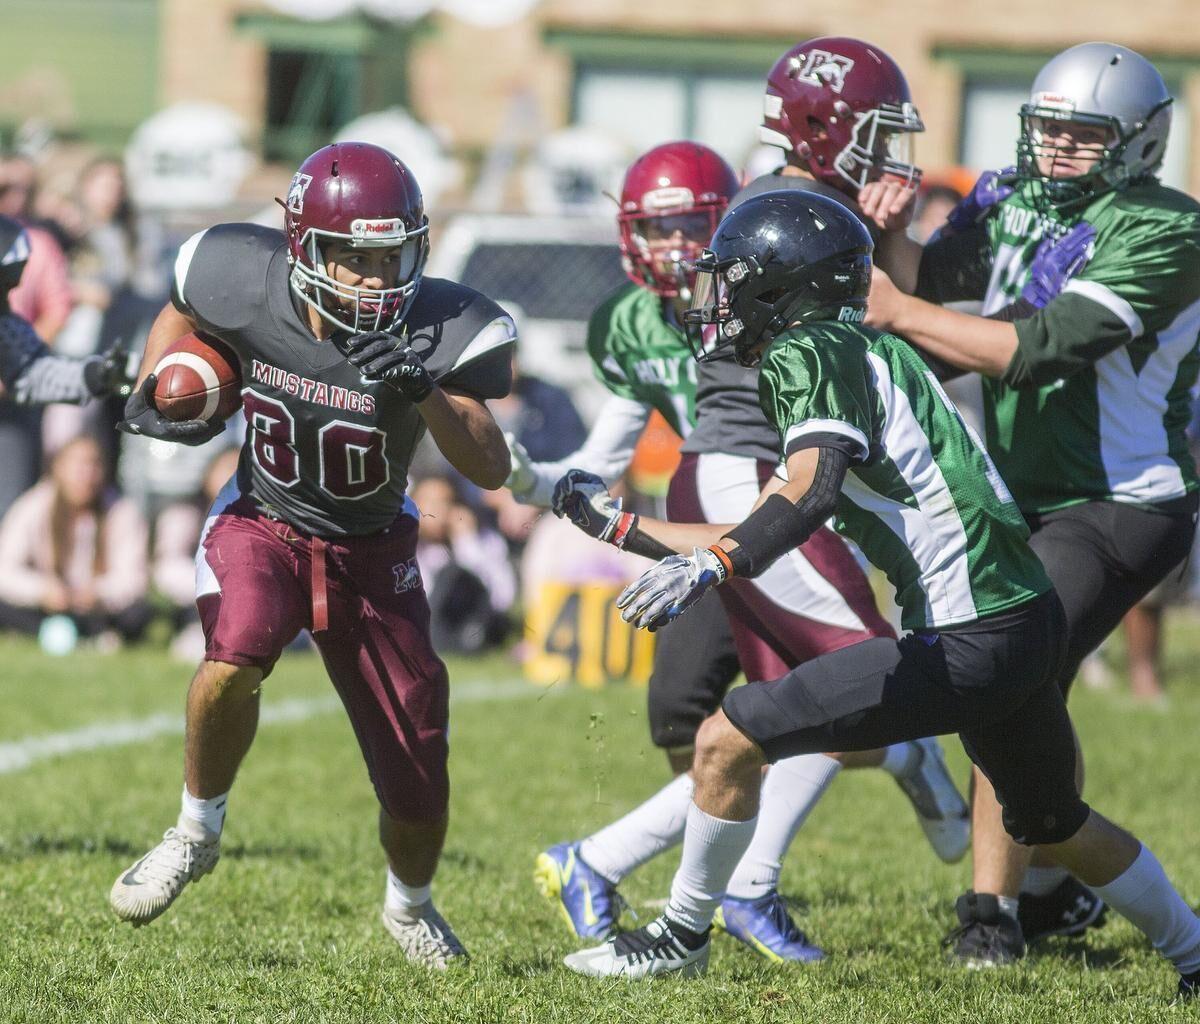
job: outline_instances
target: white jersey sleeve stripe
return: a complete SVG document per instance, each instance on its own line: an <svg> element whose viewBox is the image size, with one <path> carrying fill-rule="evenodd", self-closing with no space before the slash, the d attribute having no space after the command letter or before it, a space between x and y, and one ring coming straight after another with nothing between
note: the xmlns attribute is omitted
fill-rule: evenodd
<svg viewBox="0 0 1200 1024"><path fill-rule="evenodd" d="M793 440L815 434L834 434L848 438L860 446L862 455L867 456L871 450L867 437L862 431L850 424L843 421L823 419L808 419L792 425L786 433L784 444L785 449L789 447Z"/></svg>
<svg viewBox="0 0 1200 1024"><path fill-rule="evenodd" d="M517 340L517 333L515 324L511 317L503 315L490 322L468 343L450 370L451 374L484 355L498 348L515 344Z"/></svg>
<svg viewBox="0 0 1200 1024"><path fill-rule="evenodd" d="M1092 281L1074 279L1068 282L1062 291L1077 294L1103 306L1118 317L1128 328L1133 339L1144 335L1144 326L1139 316L1129 303L1103 284Z"/></svg>
<svg viewBox="0 0 1200 1024"><path fill-rule="evenodd" d="M186 240L180 248L175 262L174 273L175 290L180 299L186 302L185 286L187 274L199 243L208 229L196 233Z"/></svg>

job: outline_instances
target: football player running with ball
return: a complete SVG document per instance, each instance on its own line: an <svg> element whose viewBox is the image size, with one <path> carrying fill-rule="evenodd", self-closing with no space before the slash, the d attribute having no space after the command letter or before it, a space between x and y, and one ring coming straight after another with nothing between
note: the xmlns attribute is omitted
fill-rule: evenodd
<svg viewBox="0 0 1200 1024"><path fill-rule="evenodd" d="M1030 101L1022 107L1017 167L1004 175L988 174L925 252L883 262L905 294L880 273L872 289L868 322L904 337L950 370L982 373L987 447L1032 531L1031 543L1063 601L1071 642L1056 683L1066 695L1082 660L1101 643L1135 604L1185 559L1193 541L1200 484L1185 435L1200 358L1200 204L1157 181L1170 127L1171 97L1151 62L1125 47L1086 42L1052 58L1035 78ZM1027 874L1031 852L1006 837L991 784L976 773L974 890L959 900L955 952L968 963L1005 964L1023 956L1026 941L1057 934L1077 934L1099 920L1104 903L1041 852ZM935 305L960 299L982 299L984 316L972 316Z"/></svg>
<svg viewBox="0 0 1200 1024"><path fill-rule="evenodd" d="M599 377L612 394L583 449L552 464L532 465L514 448L514 492L570 515L563 498L575 489L620 477L651 408L657 408L685 440L683 461L672 482L666 505L673 522L732 521L749 514L773 468L774 435L758 404L753 374L732 366L704 366L698 377L680 325L694 282L693 265L734 189L733 174L714 152L690 142L658 146L633 163L624 180L619 217L623 254L632 282L605 302L591 318L588 346ZM648 695L652 739L665 749L676 773L690 768L696 729L719 706L740 665L751 682L774 678L808 659L872 637L895 635L877 609L865 575L843 541L826 528L757 579L737 581L719 594L729 623L713 598L702 602L687 622L659 637ZM788 149L786 172L765 176L736 194L733 205L761 191L795 187L829 194L852 209L860 189L889 176L911 183L919 172L899 159L891 138L921 129L903 75L886 54L858 40L821 38L797 45L782 55L768 79L764 139ZM731 935L771 960L813 961L824 955L792 921L778 888L782 860L796 833L842 767L883 767L896 778L939 857L952 862L964 855L969 837L967 807L951 781L937 740L923 739L876 750L792 758L773 766L764 784L760 829L730 885L716 922ZM693 780L682 774L628 815L580 842L559 844L540 854L535 878L581 937L603 937L614 928L620 907L616 886L633 869L681 840ZM669 552L657 545L620 532L600 538L653 558ZM831 82L816 71L858 63L860 71ZM578 525L597 537L596 520L572 515ZM738 658L730 653L730 624ZM857 114L852 124L841 107Z"/></svg>
<svg viewBox="0 0 1200 1024"><path fill-rule="evenodd" d="M256 731L261 686L282 651L301 629L309 629L349 715L380 804L379 831L388 864L383 923L410 959L437 969L463 959L466 952L432 902L430 888L447 827L448 678L429 638L429 609L415 562L418 511L405 493L409 459L426 430L455 469L482 488L499 488L510 470L508 449L483 400L508 393L515 325L501 307L463 285L422 276L428 250L428 228L419 187L408 168L387 150L348 141L321 149L305 160L292 180L284 208L285 233L249 224L221 224L191 237L178 253L172 299L154 325L141 371L146 375L173 340L197 328L224 341L240 358L248 433L238 470L210 511L197 556L198 603L207 651L188 692L184 790L180 818L157 845L116 879L109 900L119 918L142 925L164 912L186 885L216 866L228 793ZM196 420L172 425L153 408L153 377L130 399L125 429L193 443L221 427Z"/></svg>
<svg viewBox="0 0 1200 1024"><path fill-rule="evenodd" d="M676 550L625 590L617 601L628 621L651 630L667 625L711 589L756 576L832 516L896 588L906 635L898 641L879 637L818 657L771 682L734 689L699 731L682 859L665 913L644 927L565 958L572 970L599 977L702 973L708 962L710 925L731 875L754 833L762 766L796 754L870 748L919 736L955 732L999 795L1005 827L1017 842L1041 846L1136 924L1179 969L1181 994L1193 993L1200 978L1200 921L1171 885L1149 849L1084 804L1076 786L1074 736L1057 678L1068 653L1063 607L1027 539L1029 530L997 471L915 350L896 337L861 326L870 284L872 243L861 223L840 204L813 194L788 190L757 196L726 216L697 267L697 286L687 321L703 358L733 355L741 365L758 366L762 406L779 434L782 476L774 480L750 516L737 525L684 525L641 519L627 524L595 494L578 497L617 528L645 534Z"/></svg>

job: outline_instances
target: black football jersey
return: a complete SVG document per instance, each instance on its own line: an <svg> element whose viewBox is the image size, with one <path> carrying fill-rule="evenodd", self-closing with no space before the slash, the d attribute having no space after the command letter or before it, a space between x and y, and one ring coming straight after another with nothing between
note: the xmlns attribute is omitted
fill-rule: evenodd
<svg viewBox="0 0 1200 1024"><path fill-rule="evenodd" d="M730 358L700 364L696 394L697 424L682 446L684 453L719 453L749 457L774 462L779 458L779 437L759 406L758 369L742 367ZM780 189L796 189L812 191L840 202L859 216L858 207L843 193L821 182L799 176L770 172L746 184L730 201L729 212L751 197ZM875 234L874 224L867 223L873 238Z"/></svg>
<svg viewBox="0 0 1200 1024"><path fill-rule="evenodd" d="M409 461L426 428L418 409L385 383L365 381L330 341L315 340L307 324L306 306L293 294L283 232L251 224L235 223L215 226L192 237L182 246L175 268L172 302L204 331L226 341L240 360L243 408L248 430L238 470L239 488L266 512L307 532L324 536L360 535L380 531L394 520L404 501ZM425 277L404 321L408 341L437 382L485 399L504 397L511 388L511 357L517 334L511 317L494 302L474 290L451 281Z"/></svg>

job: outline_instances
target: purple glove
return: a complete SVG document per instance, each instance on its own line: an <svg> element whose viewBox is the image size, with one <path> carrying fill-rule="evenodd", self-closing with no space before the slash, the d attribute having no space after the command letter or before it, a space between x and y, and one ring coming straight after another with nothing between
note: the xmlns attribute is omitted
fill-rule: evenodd
<svg viewBox="0 0 1200 1024"><path fill-rule="evenodd" d="M979 178L969 194L957 204L947 217L946 224L934 234L941 235L960 232L969 229L980 219L987 210L1010 195L1014 190L1011 182L1015 173L1015 167L1007 167L997 171L985 171Z"/></svg>
<svg viewBox="0 0 1200 1024"><path fill-rule="evenodd" d="M1061 292L1064 286L1083 269L1090 257L1090 248L1096 234L1095 229L1084 220L1058 239L1045 238L1039 245L1030 267L1030 276L1021 293L1021 298L1038 309L1042 309Z"/></svg>

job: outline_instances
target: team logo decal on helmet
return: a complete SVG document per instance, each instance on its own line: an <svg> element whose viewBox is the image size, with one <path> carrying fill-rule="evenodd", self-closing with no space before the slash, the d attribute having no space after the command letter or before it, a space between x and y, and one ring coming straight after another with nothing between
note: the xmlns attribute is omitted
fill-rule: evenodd
<svg viewBox="0 0 1200 1024"><path fill-rule="evenodd" d="M296 295L332 326L356 332L395 329L403 320L416 295L428 254L428 221L424 213L421 191L409 168L388 150L364 143L344 142L325 147L307 158L292 179L284 205L291 287ZM328 272L326 248L335 245L357 249L395 249L399 268L397 284L377 288L347 285Z"/></svg>
<svg viewBox="0 0 1200 1024"><path fill-rule="evenodd" d="M792 57L789 62L794 69L794 75L797 79L807 81L818 86L827 86L836 93L841 94L845 85L846 77L855 65L855 61L850 57L820 49L812 49L805 54Z"/></svg>
<svg viewBox="0 0 1200 1024"><path fill-rule="evenodd" d="M298 173L293 176L287 196L286 209L291 212L297 214L303 213L304 196L313 179L312 175Z"/></svg>
<svg viewBox="0 0 1200 1024"><path fill-rule="evenodd" d="M793 324L814 321L862 322L870 286L872 243L868 231L854 213L838 201L810 191L786 189L754 195L722 219L709 247L697 261L694 297L683 318L689 342L698 361L733 358L744 367L758 365L764 345Z"/></svg>
<svg viewBox="0 0 1200 1024"><path fill-rule="evenodd" d="M920 170L912 161L912 135L925 130L903 74L893 60L878 47L853 38L823 37L800 43L782 56L769 73L763 104L764 118L760 133L761 141L784 149L789 163L804 170L817 179L853 196L866 184L887 175L914 186L920 179Z"/></svg>
<svg viewBox="0 0 1200 1024"><path fill-rule="evenodd" d="M694 278L693 262L708 242L739 183L733 170L714 150L697 143L680 141L660 145L648 151L629 167L623 182L618 219L622 263L630 280L664 298L690 297Z"/></svg>

